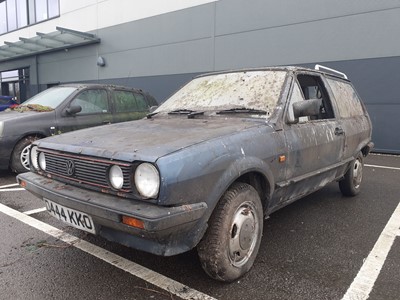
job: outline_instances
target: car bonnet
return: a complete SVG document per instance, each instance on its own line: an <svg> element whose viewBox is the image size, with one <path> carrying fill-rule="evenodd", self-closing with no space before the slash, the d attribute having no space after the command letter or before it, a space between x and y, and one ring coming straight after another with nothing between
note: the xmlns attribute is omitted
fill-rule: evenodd
<svg viewBox="0 0 400 300"><path fill-rule="evenodd" d="M202 119L195 119L178 118L174 119L162 120L146 119L137 121L121 123L90 128L44 139L37 142L40 147L60 151L77 154L131 162L137 160L154 162L161 157L196 144L232 134L246 129L252 127L260 126L264 122L247 122L241 119L235 118L231 118L211 121Z"/></svg>

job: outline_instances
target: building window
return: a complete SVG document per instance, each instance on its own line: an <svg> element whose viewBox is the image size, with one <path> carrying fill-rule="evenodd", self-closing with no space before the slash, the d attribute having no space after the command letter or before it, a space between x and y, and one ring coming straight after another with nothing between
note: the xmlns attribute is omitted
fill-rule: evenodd
<svg viewBox="0 0 400 300"><path fill-rule="evenodd" d="M59 0L0 0L0 35L14 30L59 16Z"/></svg>
<svg viewBox="0 0 400 300"><path fill-rule="evenodd" d="M5 1L1 1L3 2L0 2L0 34L7 32L7 18L6 9L6 5Z"/></svg>
<svg viewBox="0 0 400 300"><path fill-rule="evenodd" d="M28 25L28 18L27 1L16 0L17 16L17 22L18 28L24 27Z"/></svg>
<svg viewBox="0 0 400 300"><path fill-rule="evenodd" d="M7 11L7 19L8 31L11 31L17 29L17 22L16 5L15 0L13 1L6 1Z"/></svg>
<svg viewBox="0 0 400 300"><path fill-rule="evenodd" d="M36 6L35 4L36 14L36 22L39 22L48 19L47 2L47 0L36 0Z"/></svg>

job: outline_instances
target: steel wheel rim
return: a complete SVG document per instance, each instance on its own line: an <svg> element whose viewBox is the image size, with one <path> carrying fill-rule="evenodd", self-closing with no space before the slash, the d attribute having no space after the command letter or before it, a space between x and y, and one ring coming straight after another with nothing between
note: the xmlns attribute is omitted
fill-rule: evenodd
<svg viewBox="0 0 400 300"><path fill-rule="evenodd" d="M363 167L361 161L358 159L356 159L356 160L353 167L353 180L354 186L357 190L359 188L362 180L362 175Z"/></svg>
<svg viewBox="0 0 400 300"><path fill-rule="evenodd" d="M22 165L26 170L30 170L29 159L30 144L24 148L23 149L20 156L20 161Z"/></svg>
<svg viewBox="0 0 400 300"><path fill-rule="evenodd" d="M252 202L243 202L238 208L233 215L232 222L229 234L229 258L232 264L237 267L240 267L247 263L253 253L259 238L259 230L260 226L255 207Z"/></svg>

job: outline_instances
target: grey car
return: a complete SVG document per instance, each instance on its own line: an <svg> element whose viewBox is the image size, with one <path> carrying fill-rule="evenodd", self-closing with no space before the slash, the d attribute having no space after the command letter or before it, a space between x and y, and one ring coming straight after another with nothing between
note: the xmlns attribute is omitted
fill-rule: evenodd
<svg viewBox="0 0 400 300"><path fill-rule="evenodd" d="M363 159L372 149L370 117L351 83L344 74L329 69L324 71L295 67L274 68L254 69L207 74L197 77L175 93L155 111L142 120L106 126L53 137L34 142L31 151L31 172L17 176L19 184L43 200L49 213L60 220L78 228L137 249L164 256L175 255L196 247L203 268L211 277L221 281L233 281L245 274L254 263L261 241L264 219L280 208L323 187L330 182L337 181L341 192L348 197L360 193L363 175Z"/></svg>
<svg viewBox="0 0 400 300"><path fill-rule="evenodd" d="M17 173L29 171L29 146L35 140L60 133L106 124L134 120L142 118L149 112L149 107L158 105L154 98L141 90L111 85L89 84L70 84L54 87L43 91L17 107L0 113L0 170L10 169Z"/></svg>

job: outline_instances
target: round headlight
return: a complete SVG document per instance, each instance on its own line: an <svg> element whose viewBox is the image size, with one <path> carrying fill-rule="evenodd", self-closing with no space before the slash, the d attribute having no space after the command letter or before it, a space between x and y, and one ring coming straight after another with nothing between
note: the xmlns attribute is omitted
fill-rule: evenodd
<svg viewBox="0 0 400 300"><path fill-rule="evenodd" d="M38 157L37 146L33 146L32 148L31 146L30 153L30 157L31 163L34 168L34 169L38 170L39 168L38 161Z"/></svg>
<svg viewBox="0 0 400 300"><path fill-rule="evenodd" d="M117 165L113 165L110 169L109 174L109 179L111 184L113 188L117 189L121 189L123 186L124 180L123 173L122 169L118 166Z"/></svg>
<svg viewBox="0 0 400 300"><path fill-rule="evenodd" d="M39 155L38 162L41 169L45 171L46 169L46 162L45 153L41 152Z"/></svg>
<svg viewBox="0 0 400 300"><path fill-rule="evenodd" d="M149 163L141 163L136 169L134 179L136 187L139 193L143 196L147 198L155 198L158 193L160 185L160 177L158 171L155 166Z"/></svg>

